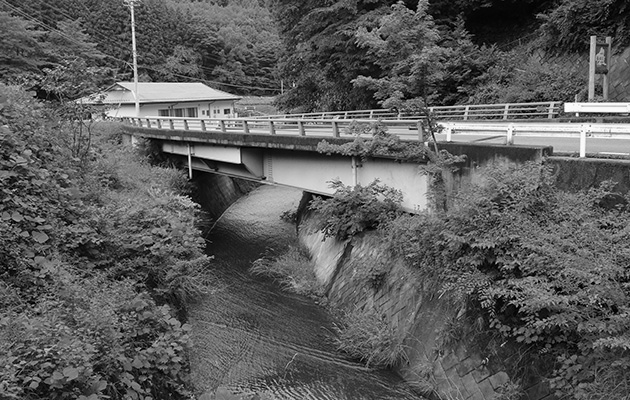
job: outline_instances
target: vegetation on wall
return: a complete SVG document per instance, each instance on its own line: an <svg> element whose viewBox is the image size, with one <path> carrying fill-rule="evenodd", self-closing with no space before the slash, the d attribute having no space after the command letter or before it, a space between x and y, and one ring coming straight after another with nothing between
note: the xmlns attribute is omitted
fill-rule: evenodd
<svg viewBox="0 0 630 400"><path fill-rule="evenodd" d="M388 221L393 219L402 212L400 205L402 201L402 194L398 191L380 183L376 180L365 186L360 185L348 186L337 180L332 180L331 186L335 191L335 195L328 200L317 196L311 203L309 208L319 213L322 217L322 227L325 237L332 237L343 241L363 231L377 228Z"/></svg>
<svg viewBox="0 0 630 400"><path fill-rule="evenodd" d="M446 212L401 217L387 226L386 233L393 251L433 282L436 290L463 300L482 317L488 332L500 335L505 341L528 345L529 353L555 365L555 371L550 375L552 387L560 397L582 399L604 392L609 396L628 396L606 386L628 387L629 348L627 315L630 310L627 267L630 261L628 228L630 220L629 199L613 194L610 185L580 193L564 193L554 187L552 173L543 165L534 163L523 166L497 167L487 171L483 180L455 196L453 205Z"/></svg>
<svg viewBox="0 0 630 400"><path fill-rule="evenodd" d="M139 156L119 144L120 136L116 125L100 124L91 147L85 153L74 154L71 129L65 125L56 108L33 100L31 95L15 87L0 86L0 190L3 199L0 203L0 362L0 392L3 398L26 399L59 399L188 398L186 348L189 343L189 327L178 320L189 303L209 287L210 279L204 270L211 260L203 252L205 244L196 225L200 209L185 196L174 191L185 186L181 171L153 167L135 159Z"/></svg>

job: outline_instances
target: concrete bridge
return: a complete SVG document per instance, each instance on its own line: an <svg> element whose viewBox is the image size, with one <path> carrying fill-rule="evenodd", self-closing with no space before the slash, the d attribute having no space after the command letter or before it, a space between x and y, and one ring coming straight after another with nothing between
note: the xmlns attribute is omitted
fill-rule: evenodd
<svg viewBox="0 0 630 400"><path fill-rule="evenodd" d="M321 154L317 152L317 144L325 139L331 143L340 144L352 141L355 137L344 132L352 122L371 123L376 119L344 119L337 117L327 118L323 113L321 119L280 116L268 118L211 119L160 117L146 117L127 120L125 131L129 136L147 138L159 141L164 152L180 159L192 176L193 170L203 171L268 183L289 186L315 193L329 195L333 194L328 181L338 179L347 185L366 185L378 178L382 183L400 190L403 194L403 207L411 212L427 209L428 178L420 172L418 164L384 157L373 158L364 163L357 157ZM438 135L439 145L454 154L467 154L470 165L479 165L501 158L520 162L553 155L553 143L575 147L574 153L585 158L587 139L590 148L602 148L609 153L623 154L630 151L630 125L620 124L578 124L511 121L442 121L443 132ZM423 141L422 119L390 119L379 116L389 132L409 141Z"/></svg>

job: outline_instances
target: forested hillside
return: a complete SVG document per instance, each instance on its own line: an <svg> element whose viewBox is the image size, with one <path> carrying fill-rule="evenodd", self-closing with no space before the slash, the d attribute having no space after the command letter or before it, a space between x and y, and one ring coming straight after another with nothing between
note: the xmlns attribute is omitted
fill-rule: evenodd
<svg viewBox="0 0 630 400"><path fill-rule="evenodd" d="M589 35L613 36L616 49L623 49L629 42L630 7L623 0L405 0L307 0L144 0L136 2L137 39L140 77L141 81L203 81L215 87L244 95L278 95L282 85L286 92L276 100L283 110L305 111L368 108L380 106L414 109L424 104L443 105L466 103L572 100L584 95L585 73L574 65L577 53L586 51ZM101 68L95 85L102 87L116 80L130 80L132 76L130 13L123 0L71 0L45 1L0 0L0 70L4 81L30 83L42 90L41 77L70 59L76 68ZM573 58L561 58L570 53Z"/></svg>
<svg viewBox="0 0 630 400"><path fill-rule="evenodd" d="M589 35L612 35L617 48L621 48L628 43L627 29L630 13L625 2L618 0L599 1L595 0L513 0L325 1L274 0L273 7L285 48L280 64L281 76L295 84L295 89L280 98L279 103L283 108L308 111L320 109L335 110L381 106L413 109L425 104L444 105L468 103L542 101L547 100L570 100L584 95L586 74L574 65L574 59L563 59L562 55L586 50ZM543 58L532 58L534 52Z"/></svg>
<svg viewBox="0 0 630 400"><path fill-rule="evenodd" d="M278 56L279 43L274 24L266 7L255 2L241 1L225 3L164 0L142 0L135 5L139 73L141 81L204 81L213 86L235 93L272 95L279 92L280 87L274 71ZM37 80L45 68L53 68L59 64L58 51L72 52L72 57L79 57L91 66L104 68L101 86L116 81L132 79L132 59L130 13L122 0L60 0L56 1L36 0L26 2L18 0L1 0L0 5L0 41L4 42L0 49L0 62L3 81L25 79L24 71L30 73L29 78Z"/></svg>

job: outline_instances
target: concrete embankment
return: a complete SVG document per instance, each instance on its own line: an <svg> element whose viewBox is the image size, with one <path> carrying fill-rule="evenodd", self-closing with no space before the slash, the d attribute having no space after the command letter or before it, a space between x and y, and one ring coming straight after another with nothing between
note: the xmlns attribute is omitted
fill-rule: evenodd
<svg viewBox="0 0 630 400"><path fill-rule="evenodd" d="M377 232L365 232L345 242L325 237L318 228L317 216L304 215L300 224L299 239L309 250L315 264L317 278L327 290L327 295L333 306L350 311L357 309L374 312L381 317L396 330L406 355L405 360L397 369L400 375L428 398L437 399L441 398L487 400L493 399L503 387L510 382L506 366L496 350L491 348L482 348L467 335L459 336L460 331L451 333L451 324L465 313L466 309L438 294L419 273L406 265L402 259L393 258ZM519 377L529 400L540 400L550 396L549 385L534 374L530 373Z"/></svg>

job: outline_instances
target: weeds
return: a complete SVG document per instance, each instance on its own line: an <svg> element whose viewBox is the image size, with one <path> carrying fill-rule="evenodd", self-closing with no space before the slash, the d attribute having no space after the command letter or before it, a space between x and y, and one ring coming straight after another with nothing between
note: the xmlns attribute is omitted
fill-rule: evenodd
<svg viewBox="0 0 630 400"><path fill-rule="evenodd" d="M250 272L256 275L273 277L281 286L287 290L298 294L307 295L313 295L317 297L323 297L323 288L317 281L314 271L314 266L306 249L300 247L290 246L288 250L283 254L277 257L265 257L255 260L250 268Z"/></svg>
<svg viewBox="0 0 630 400"><path fill-rule="evenodd" d="M397 334L395 329L386 322L384 317L377 314L373 310L368 311L356 309L344 315L342 324L338 329L339 336L336 343L338 349L352 357L360 360L368 366L384 368L393 367L397 365L406 358L401 337Z"/></svg>

